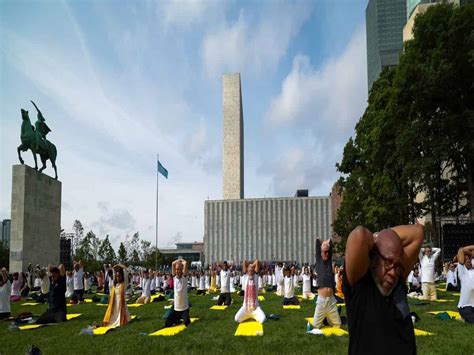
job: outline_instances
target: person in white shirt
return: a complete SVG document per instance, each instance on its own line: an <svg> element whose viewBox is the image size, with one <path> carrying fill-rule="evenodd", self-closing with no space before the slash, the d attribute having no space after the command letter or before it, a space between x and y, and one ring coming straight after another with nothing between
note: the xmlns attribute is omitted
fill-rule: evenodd
<svg viewBox="0 0 474 355"><path fill-rule="evenodd" d="M455 264L451 262L448 265L448 270L446 273L446 291L454 291L459 292L460 288L459 284L458 283L457 272L457 268Z"/></svg>
<svg viewBox="0 0 474 355"><path fill-rule="evenodd" d="M204 271L201 271L199 274L198 282L197 295L202 295L203 297L206 293L205 275Z"/></svg>
<svg viewBox="0 0 474 355"><path fill-rule="evenodd" d="M83 298L84 292L84 274L83 267L81 261L77 262L75 260L73 265L74 269L73 275L74 283L74 294L70 302L72 304L76 304L83 301L85 299Z"/></svg>
<svg viewBox="0 0 474 355"><path fill-rule="evenodd" d="M10 281L8 277L8 271L3 267L0 271L0 320L10 317L11 312L10 303L11 285Z"/></svg>
<svg viewBox="0 0 474 355"><path fill-rule="evenodd" d="M141 285L142 293L138 299L136 300L136 304L146 304L150 303L151 297L151 280L149 276L149 270L144 270L146 271L142 271L141 280Z"/></svg>
<svg viewBox="0 0 474 355"><path fill-rule="evenodd" d="M149 276L151 281L150 283L150 287L151 295L155 295L156 293L156 283L155 272L150 269L149 272L150 275Z"/></svg>
<svg viewBox="0 0 474 355"><path fill-rule="evenodd" d="M73 276L71 271L67 271L66 276L66 292L65 297L69 298L73 296L74 292L74 283Z"/></svg>
<svg viewBox="0 0 474 355"><path fill-rule="evenodd" d="M304 267L302 275L303 283L302 295L303 299L314 298L314 294L311 291L311 275L308 267Z"/></svg>
<svg viewBox="0 0 474 355"><path fill-rule="evenodd" d="M459 279L461 283L460 297L458 305L458 309L461 316L467 323L474 324L474 270L472 266L472 258L474 254L474 245L462 247L458 250L457 259L459 264L457 265Z"/></svg>
<svg viewBox="0 0 474 355"><path fill-rule="evenodd" d="M224 261L221 267L220 273L219 273L221 285L219 299L218 297L217 305L223 305L230 306L232 301L230 291L230 271L228 267L227 261Z"/></svg>
<svg viewBox="0 0 474 355"><path fill-rule="evenodd" d="M84 293L88 294L92 293L91 289L92 283L92 274L87 272L85 273L84 282Z"/></svg>
<svg viewBox="0 0 474 355"><path fill-rule="evenodd" d="M236 291L235 287L236 283L235 273L233 272L231 272L230 281L230 293L235 293Z"/></svg>
<svg viewBox="0 0 474 355"><path fill-rule="evenodd" d="M275 271L274 271L276 279L277 286L276 291L276 295L278 296L282 296L283 294L283 267L284 267L283 263L280 262L275 265Z"/></svg>
<svg viewBox="0 0 474 355"><path fill-rule="evenodd" d="M235 321L239 323L249 319L253 319L262 324L266 319L266 317L259 305L258 298L258 274L260 267L259 261L257 260L250 264L244 259L242 271L245 275L242 278L242 284L244 292L244 301L242 306L236 314L235 317Z"/></svg>
<svg viewBox="0 0 474 355"><path fill-rule="evenodd" d="M284 295L282 303L284 305L298 305L300 304L298 300L294 294L295 282L294 274L295 270L293 266L290 270L288 267L284 269Z"/></svg>
<svg viewBox="0 0 474 355"><path fill-rule="evenodd" d="M420 254L421 277L422 287L423 299L428 300L437 300L437 293L435 285L435 263L439 256L441 250L438 248L432 248L429 246L421 249Z"/></svg>
<svg viewBox="0 0 474 355"><path fill-rule="evenodd" d="M422 290L421 287L421 279L420 277L418 268L415 266L416 267L412 270L408 276L407 281L409 285L409 289L408 293L412 293L414 292L417 294L421 294ZM413 294L416 296L418 295Z"/></svg>
<svg viewBox="0 0 474 355"><path fill-rule="evenodd" d="M182 319L184 324L186 327L190 324L189 307L188 294L187 290L188 282L188 265L186 261L187 260L179 259L172 262L172 268L174 288L174 307L165 319L165 327L169 327L177 324Z"/></svg>
<svg viewBox="0 0 474 355"><path fill-rule="evenodd" d="M271 272L271 285L273 290L276 291L277 287L277 283L275 273L273 272Z"/></svg>

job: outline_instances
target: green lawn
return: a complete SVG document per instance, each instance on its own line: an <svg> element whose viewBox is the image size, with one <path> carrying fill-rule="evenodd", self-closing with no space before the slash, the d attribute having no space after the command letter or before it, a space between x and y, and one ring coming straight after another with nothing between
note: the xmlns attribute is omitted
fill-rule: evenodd
<svg viewBox="0 0 474 355"><path fill-rule="evenodd" d="M313 315L314 307L311 301L304 301L300 310L282 310L281 299L273 293L265 293L266 300L261 302L262 308L267 315L272 313L280 316L280 321L268 320L264 323L264 335L259 337L234 337L237 325L232 318L242 303L244 297L234 296L234 304L225 311L212 311L208 308L215 303L211 299L212 295L196 296L193 291L190 295L191 307L191 317L196 317L200 320L178 335L170 337L148 337L145 333L150 333L159 329L163 326L164 302L155 303L137 308L130 308L131 314L135 314L141 318L120 329L114 330L103 336L80 335L80 330L95 322L100 323L105 312L105 307L99 307L94 304L84 304L68 308L68 313L82 313L81 317L62 324L29 331L9 331L9 321L0 321L0 354L24 354L26 349L32 344L38 346L44 354L140 354L168 352L173 353L229 353L253 354L264 353L302 353L308 351L324 354L346 354L348 345L348 336L336 337L325 337L306 334L306 323L304 318ZM433 303L429 305L411 305L411 310L416 312L423 319L416 324L416 328L434 333L433 337L417 337L418 353L423 354L473 354L474 326L457 321L442 321L425 312L433 310L456 310L458 298L450 293L438 292L438 297L453 301L445 303ZM17 303L12 305L12 313L16 314L22 311L30 311L36 314L41 313L46 307L45 305L31 306L21 306Z"/></svg>

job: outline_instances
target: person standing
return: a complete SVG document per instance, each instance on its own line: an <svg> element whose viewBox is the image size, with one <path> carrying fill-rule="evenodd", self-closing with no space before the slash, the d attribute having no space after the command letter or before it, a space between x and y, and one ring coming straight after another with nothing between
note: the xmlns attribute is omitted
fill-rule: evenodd
<svg viewBox="0 0 474 355"><path fill-rule="evenodd" d="M459 263L457 267L459 279L461 283L460 297L458 305L458 309L461 316L467 323L474 324L474 270L472 266L472 257L474 254L474 245L462 247L458 250L457 258Z"/></svg>
<svg viewBox="0 0 474 355"><path fill-rule="evenodd" d="M66 274L64 266L62 264L56 267L49 265L48 270L49 268L50 279L48 297L48 309L37 319L36 324L42 324L57 323L66 321L67 310L65 292L66 294Z"/></svg>
<svg viewBox="0 0 474 355"><path fill-rule="evenodd" d="M173 308L165 320L165 327L169 327L175 325L182 319L185 326L187 327L190 323L189 309L188 292L187 293L188 285L188 265L186 260L180 259L173 261L172 266L174 293L174 306Z"/></svg>
<svg viewBox="0 0 474 355"><path fill-rule="evenodd" d="M438 248L431 248L431 245L421 249L420 256L421 277L423 300L437 300L437 292L435 284L435 263L439 256L441 250Z"/></svg>
<svg viewBox="0 0 474 355"><path fill-rule="evenodd" d="M335 281L334 270L332 264L332 239L322 242L317 237L316 242L316 267L319 285L318 294L312 325L317 329L321 328L325 318L332 327L340 327L341 321L337 306L337 301L334 295L335 289Z"/></svg>
<svg viewBox="0 0 474 355"><path fill-rule="evenodd" d="M406 278L417 260L424 237L424 227L418 224L393 227L374 234L366 228L358 227L351 232L346 242L345 262L343 278L343 288L345 299L349 333L349 354L378 354L382 353L399 354L416 354L416 345L414 329L406 294Z"/></svg>

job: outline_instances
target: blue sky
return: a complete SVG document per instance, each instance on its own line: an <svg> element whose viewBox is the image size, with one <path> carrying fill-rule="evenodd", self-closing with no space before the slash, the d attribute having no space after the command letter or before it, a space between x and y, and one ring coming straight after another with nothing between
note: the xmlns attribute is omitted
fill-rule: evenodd
<svg viewBox="0 0 474 355"><path fill-rule="evenodd" d="M0 2L1 74L0 103L1 219L10 218L11 166L18 163L16 148L20 143L21 108L28 110L32 119L36 117L30 99L37 103L52 131L47 137L58 147L58 174L63 184L62 227L70 231L75 218L102 237L109 233L115 247L129 234L139 231L142 238L154 241L156 174L156 153L170 174L169 180L160 179L159 246L170 246L174 241L202 241L204 199L222 199L222 73L240 72L242 81L245 136L245 197L292 196L298 188L308 188L311 195L327 195L338 176L334 166L365 107L367 98L365 20L366 0L284 1L50 1L4 1ZM30 152L23 153L27 164L33 165ZM53 174L50 167L44 172Z"/></svg>

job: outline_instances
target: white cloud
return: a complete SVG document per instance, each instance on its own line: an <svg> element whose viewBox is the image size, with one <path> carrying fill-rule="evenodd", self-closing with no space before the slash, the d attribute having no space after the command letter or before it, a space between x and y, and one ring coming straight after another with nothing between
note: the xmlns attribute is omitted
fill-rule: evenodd
<svg viewBox="0 0 474 355"><path fill-rule="evenodd" d="M299 32L302 26L311 14L311 4L307 2L299 2L292 4L273 2L268 2L260 9L256 25L252 19L243 9L238 18L233 24L223 24L220 28L210 31L203 40L202 53L203 60L207 73L211 77L216 77L225 72L233 72L260 73L264 71L274 71L282 58L286 53L291 41Z"/></svg>
<svg viewBox="0 0 474 355"><path fill-rule="evenodd" d="M292 143L280 152L275 159L263 164L259 169L261 173L271 176L272 186L275 194L287 195L300 187L306 187L313 189L313 193L327 195L332 184L336 181L338 175L334 167L336 162L340 160L343 148L347 140L353 133L355 124L365 109L367 101L365 32L361 27L353 36L347 47L340 56L329 60L319 69L313 68L307 56L297 55L294 59L291 71L282 82L281 91L271 102L265 117L268 130L293 135Z"/></svg>
<svg viewBox="0 0 474 355"><path fill-rule="evenodd" d="M161 19L162 27L166 30L174 28L190 29L194 26L203 24L205 22L214 22L214 18L222 16L228 1L196 0L169 0L157 2L157 6L156 10L157 16Z"/></svg>

